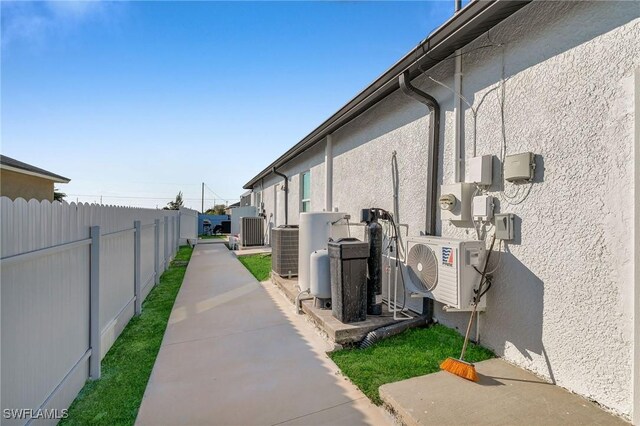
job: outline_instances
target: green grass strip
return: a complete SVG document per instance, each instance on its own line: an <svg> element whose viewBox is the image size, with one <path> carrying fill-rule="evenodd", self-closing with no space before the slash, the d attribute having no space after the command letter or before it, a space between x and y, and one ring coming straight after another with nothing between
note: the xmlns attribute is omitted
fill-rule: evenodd
<svg viewBox="0 0 640 426"><path fill-rule="evenodd" d="M87 382L70 407L68 417L58 424L62 425L84 425L88 424L121 425L130 425L134 424L166 327L174 302L183 280L186 269L185 262L189 261L193 250L189 246L184 246L179 249L173 264L162 274L159 284L152 289L144 303L141 315L132 318L102 361L102 375L99 380Z"/></svg>
<svg viewBox="0 0 640 426"><path fill-rule="evenodd" d="M199 238L202 239L226 239L226 236L224 235L200 235Z"/></svg>
<svg viewBox="0 0 640 426"><path fill-rule="evenodd" d="M435 325L428 328L418 328L410 329L398 335L381 341L368 349L347 349L334 352L330 354L331 359L336 363L343 373L367 395L371 401L378 405L382 403L378 390L381 385L431 373L439 371L439 364L448 357L459 357L463 342L463 337L456 331L440 325ZM467 361L477 362L494 357L493 353L489 350L480 346L470 344L465 357Z"/></svg>
<svg viewBox="0 0 640 426"><path fill-rule="evenodd" d="M271 254L255 254L253 255L248 255L238 256L238 260L248 269L257 280L262 282L266 280L270 277L271 269Z"/></svg>

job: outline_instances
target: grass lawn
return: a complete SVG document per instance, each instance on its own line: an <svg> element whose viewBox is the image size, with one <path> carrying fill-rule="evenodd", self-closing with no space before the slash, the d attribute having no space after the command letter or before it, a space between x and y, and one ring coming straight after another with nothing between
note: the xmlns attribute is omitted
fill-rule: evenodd
<svg viewBox="0 0 640 426"><path fill-rule="evenodd" d="M270 276L271 270L271 254L253 254L255 255L238 256L238 260L249 270L258 281L263 281L267 280Z"/></svg>
<svg viewBox="0 0 640 426"><path fill-rule="evenodd" d="M199 238L202 239L226 239L226 236L224 235L200 235Z"/></svg>
<svg viewBox="0 0 640 426"><path fill-rule="evenodd" d="M176 263L171 265L163 274L158 285L152 289L145 302L140 316L132 318L102 361L102 377L96 381L88 381L70 407L68 418L62 420L59 425L84 425L88 424L121 425L132 425L135 421L140 404L158 352L173 304L183 280L187 263L191 257L192 249L186 245L179 249L175 259Z"/></svg>
<svg viewBox="0 0 640 426"><path fill-rule="evenodd" d="M354 383L378 406L382 403L378 390L381 385L431 373L439 371L439 364L448 357L459 357L463 342L463 337L456 331L440 325L435 325L428 328L414 328L382 341L367 349L347 349L334 352L330 354L331 359L337 364L344 374ZM467 361L477 362L494 357L493 353L487 349L470 343L465 357Z"/></svg>

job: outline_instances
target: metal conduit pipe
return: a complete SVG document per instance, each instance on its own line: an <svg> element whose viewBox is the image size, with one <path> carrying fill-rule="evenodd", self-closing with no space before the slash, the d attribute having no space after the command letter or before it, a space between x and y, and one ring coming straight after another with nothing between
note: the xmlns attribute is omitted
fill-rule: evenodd
<svg viewBox="0 0 640 426"><path fill-rule="evenodd" d="M399 82L402 92L427 106L430 113L428 148L429 160L427 174L428 178L427 183L427 201L425 231L427 235L435 235L437 206L437 189L436 185L438 170L439 147L440 107L435 98L411 85L409 73L405 72L399 76Z"/></svg>
<svg viewBox="0 0 640 426"><path fill-rule="evenodd" d="M286 226L288 225L288 177L284 174L276 170L276 167L273 167L272 172L275 174L284 178L284 190L285 194L284 205L285 227Z"/></svg>

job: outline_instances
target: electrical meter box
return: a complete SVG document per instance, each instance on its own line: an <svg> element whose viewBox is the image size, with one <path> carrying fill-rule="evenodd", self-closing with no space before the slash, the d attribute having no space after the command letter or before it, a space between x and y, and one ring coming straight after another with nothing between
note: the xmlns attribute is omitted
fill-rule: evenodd
<svg viewBox="0 0 640 426"><path fill-rule="evenodd" d="M534 176L534 170L535 168L534 155L531 151L523 153L506 156L503 166L504 168L504 179L510 182L528 182L532 180Z"/></svg>
<svg viewBox="0 0 640 426"><path fill-rule="evenodd" d="M460 222L471 221L471 201L474 191L474 185L470 183L457 183L441 186L441 195L439 200L441 211L441 219L456 222Z"/></svg>
<svg viewBox="0 0 640 426"><path fill-rule="evenodd" d="M469 161L469 167L467 180L468 182L483 186L490 186L492 182L492 165L493 155L484 155L471 158Z"/></svg>

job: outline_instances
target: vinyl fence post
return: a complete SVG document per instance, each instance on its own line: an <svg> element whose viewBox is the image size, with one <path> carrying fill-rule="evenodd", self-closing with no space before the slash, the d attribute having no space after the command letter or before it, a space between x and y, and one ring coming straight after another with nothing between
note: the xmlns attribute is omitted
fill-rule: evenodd
<svg viewBox="0 0 640 426"><path fill-rule="evenodd" d="M137 219L134 223L135 234L134 235L134 283L135 305L135 314L140 315L142 311L142 302L141 279L141 221Z"/></svg>
<svg viewBox="0 0 640 426"><path fill-rule="evenodd" d="M154 275L155 285L159 284L161 272L160 274L159 250L160 248L159 242L160 232L160 220L155 218L154 225Z"/></svg>
<svg viewBox="0 0 640 426"><path fill-rule="evenodd" d="M180 215L178 214L174 219L175 224L174 229L175 240L174 241L174 254L177 254L179 247L179 240L180 220Z"/></svg>
<svg viewBox="0 0 640 426"><path fill-rule="evenodd" d="M164 252L165 270L168 269L169 265L169 243L168 239L169 235L169 225L168 218L169 217L165 216L164 221Z"/></svg>
<svg viewBox="0 0 640 426"><path fill-rule="evenodd" d="M100 319L99 311L100 305L100 285L99 281L100 275L100 226L90 226L90 233L91 242L90 249L90 339L91 355L89 360L90 376L91 380L96 380L100 378L101 372L101 342Z"/></svg>
<svg viewBox="0 0 640 426"><path fill-rule="evenodd" d="M180 211L177 222L177 239L176 250L179 250L180 244L181 235L180 237L181 224L182 212Z"/></svg>

